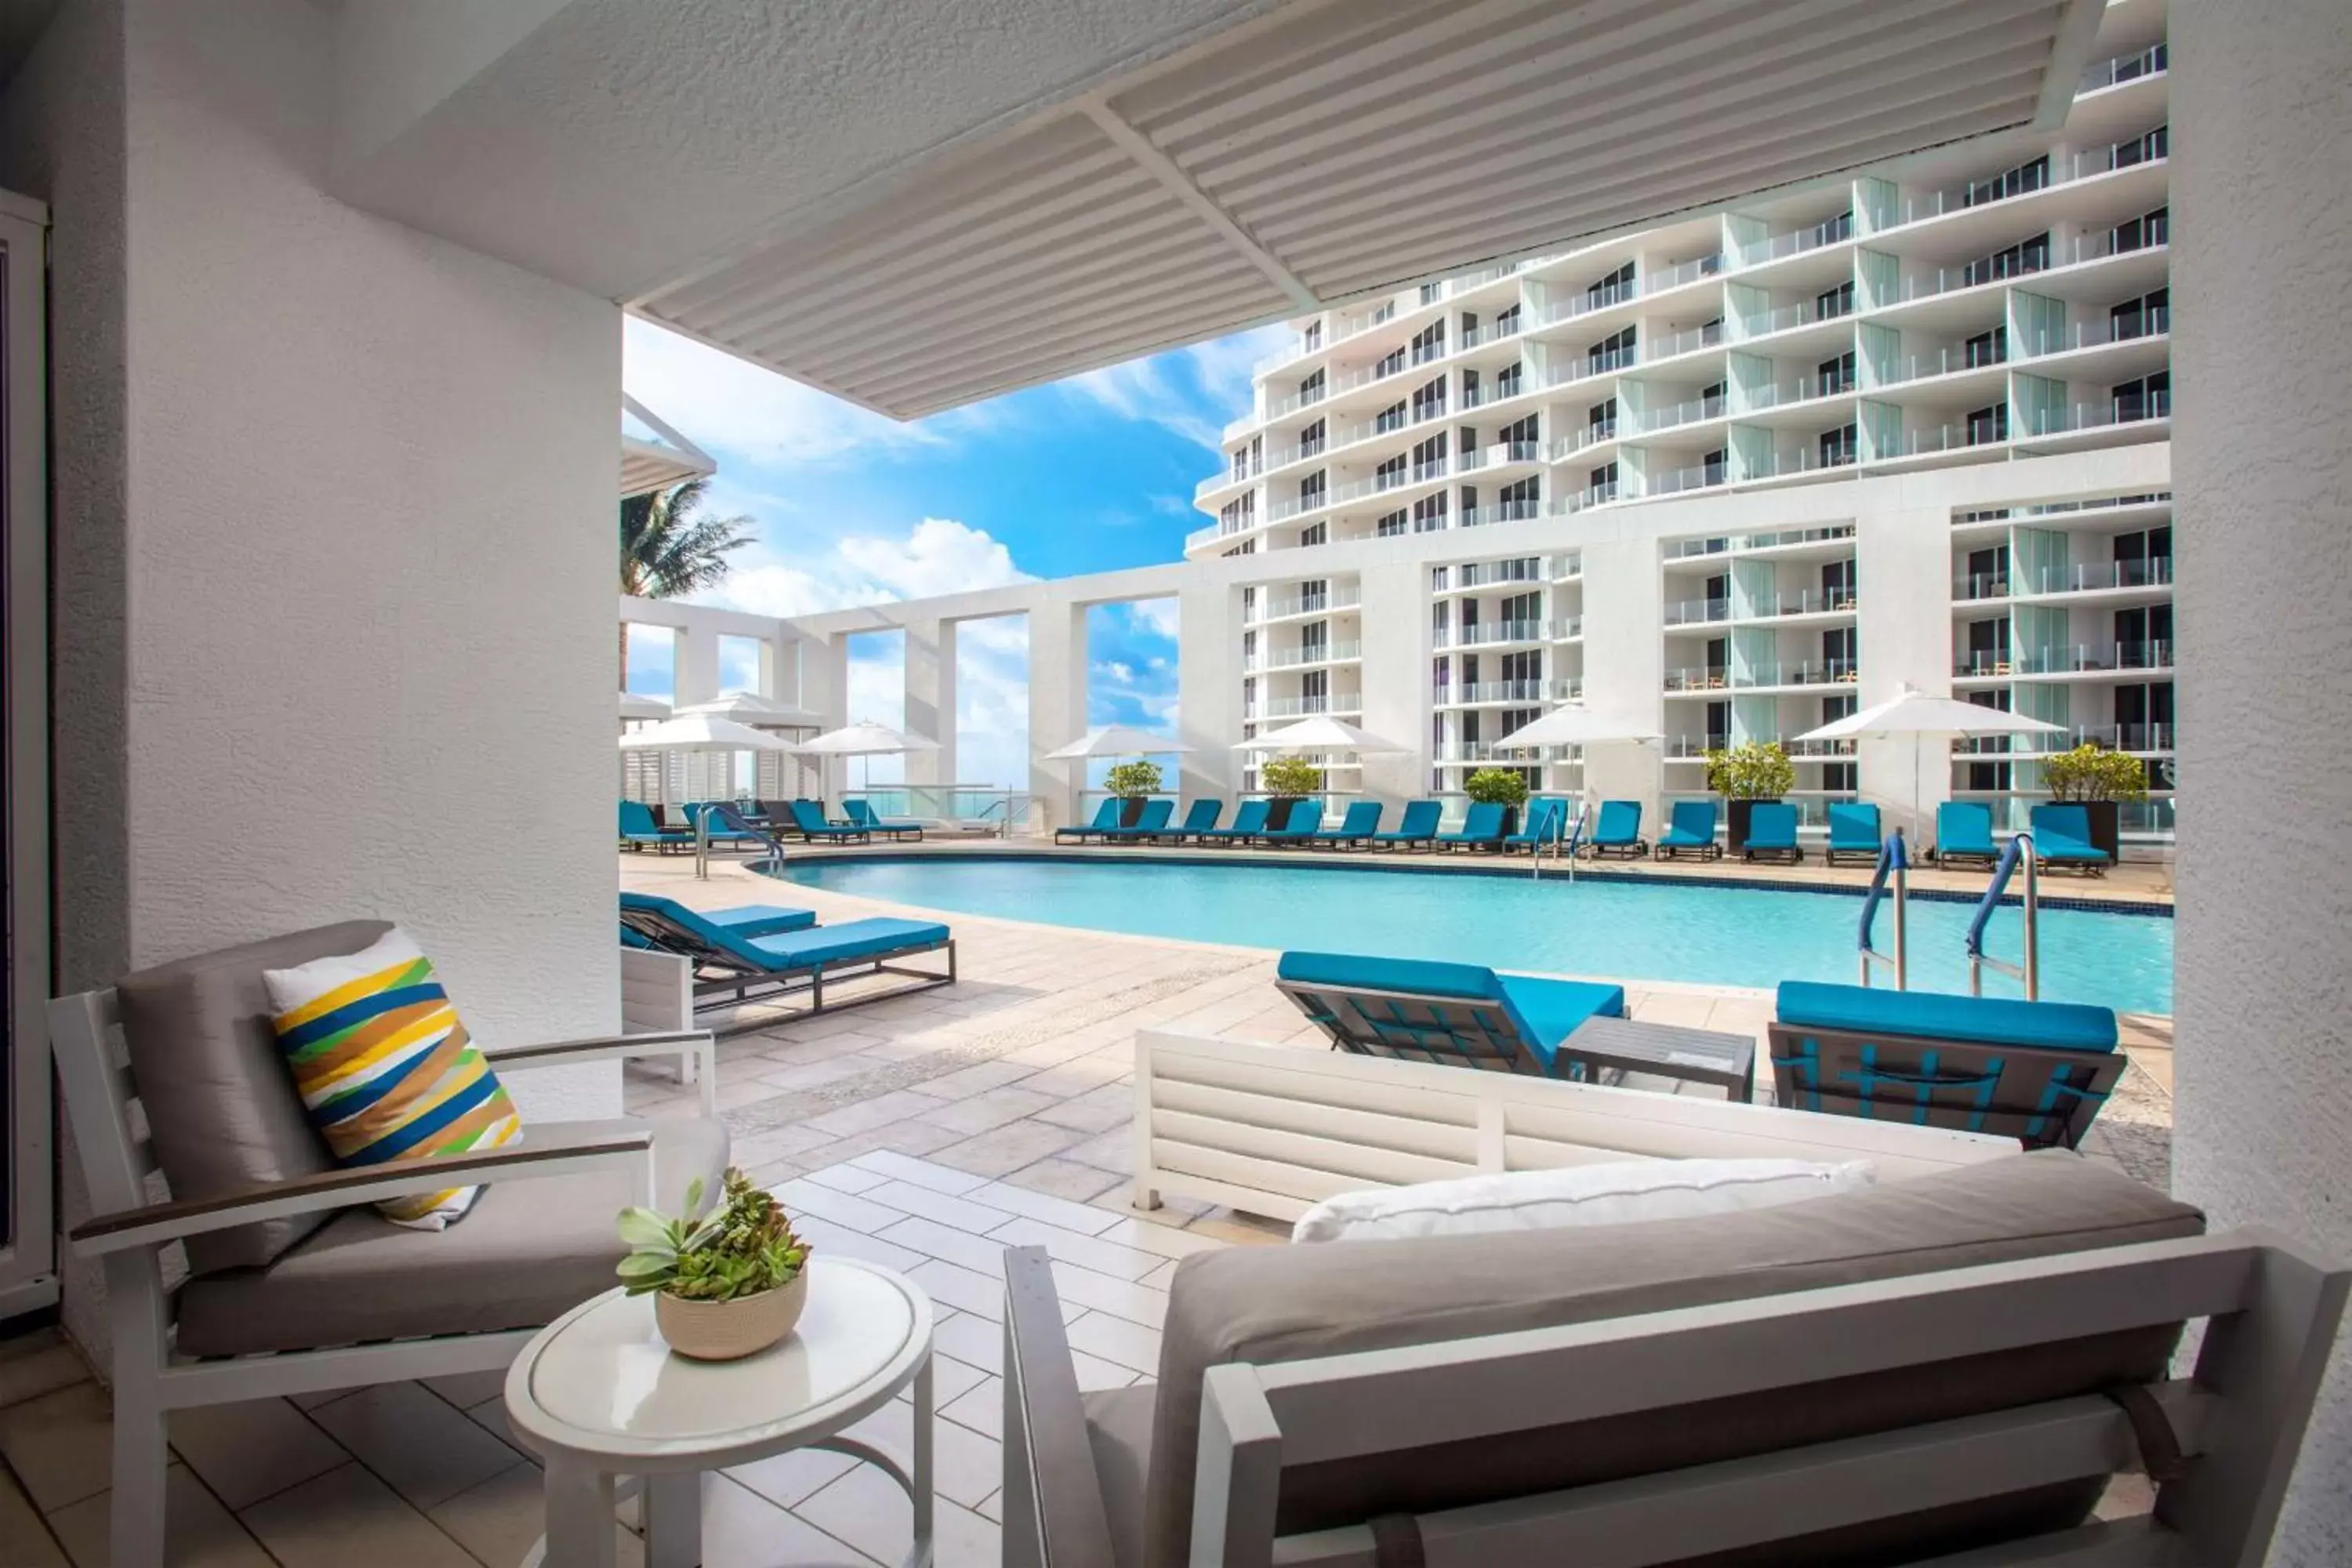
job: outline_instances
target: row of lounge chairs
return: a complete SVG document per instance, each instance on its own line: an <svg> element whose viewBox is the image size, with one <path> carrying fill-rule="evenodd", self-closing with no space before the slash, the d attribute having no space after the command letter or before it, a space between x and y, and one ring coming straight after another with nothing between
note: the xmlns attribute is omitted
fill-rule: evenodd
<svg viewBox="0 0 2352 1568"><path fill-rule="evenodd" d="M887 918L864 919L821 928L813 910L764 904L701 911L666 898L624 890L618 895L621 945L685 956L693 965L693 998L697 1010L807 996L807 1014L955 983L956 961L951 930L944 923ZM827 1003L827 984L875 974L898 976L915 984ZM944 951L944 973L903 967L915 955Z"/></svg>
<svg viewBox="0 0 2352 1568"><path fill-rule="evenodd" d="M844 819L828 819L822 802L803 798L787 801L756 801L749 810L726 802L689 803L678 808L685 826L667 826L647 804L625 800L619 803L619 840L624 848L667 853L692 852L700 830L713 846L772 846L776 839L795 839L811 843L869 843L879 837L895 842L921 841L925 831L919 823L881 818L863 798L844 800Z"/></svg>
<svg viewBox="0 0 2352 1568"><path fill-rule="evenodd" d="M1339 822L1327 825L1320 801L1295 802L1284 825L1271 827L1272 802L1262 799L1241 802L1230 825L1221 826L1224 803L1211 797L1193 801L1181 822L1171 824L1173 803L1163 798L1145 801L1134 823L1123 824L1124 803L1115 797L1102 802L1092 822L1055 831L1059 844L1108 844L1297 847L1344 849L1510 852L1570 843L1567 801L1539 796L1529 802L1520 826L1507 832L1506 807L1491 804L1471 805L1460 829L1441 832L1442 804L1427 799L1406 803L1396 828L1382 829L1383 805L1371 800L1350 803ZM1638 836L1640 807L1636 802L1604 802L1595 832L1582 846L1597 854L1646 854L1648 847Z"/></svg>
<svg viewBox="0 0 2352 1568"><path fill-rule="evenodd" d="M2035 857L2042 864L2093 876L2104 875L2114 858L2093 844L2087 808L2076 803L2046 803L2032 808L2030 824ZM2001 851L1994 837L1990 807L1979 802L1947 802L1938 806L1934 859L1939 867L1966 862L1990 868L1996 863Z"/></svg>

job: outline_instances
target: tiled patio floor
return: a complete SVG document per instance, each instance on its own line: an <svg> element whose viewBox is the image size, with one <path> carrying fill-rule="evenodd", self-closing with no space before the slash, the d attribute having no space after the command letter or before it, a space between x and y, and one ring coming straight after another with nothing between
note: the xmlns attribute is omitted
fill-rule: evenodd
<svg viewBox="0 0 2352 1568"><path fill-rule="evenodd" d="M1127 1210L1133 1031L1150 1025L1315 1048L1320 1042L1271 984L1271 954L955 916L962 984L798 1024L782 1022L723 1038L718 1096L739 1163L776 1189L817 1247L898 1267L929 1291L940 1313L937 1450L941 1568L997 1562L1000 1258L1005 1245L1043 1244L1055 1255L1083 1386L1115 1386L1150 1376L1176 1260L1204 1247L1276 1240L1284 1228L1223 1211L1174 1206L1139 1216ZM368 1568L517 1563L541 1529L537 1467L504 1436L497 1377L485 1375L213 1409L174 1421L173 1563L215 1568ZM53 1334L0 1344L0 1567L104 1563L108 1417L103 1393ZM836 1456L773 1458L707 1482L705 1562L716 1568L896 1562L910 1527L905 1500L878 1475ZM2161 1184L2169 1152L2169 1029L2147 1020L2130 1030L2134 1072L2095 1132L2090 1152ZM1761 992L1646 984L1628 990L1636 1017L1760 1034L1770 1005ZM707 907L773 900L774 885L730 865L698 883L684 861L623 857L623 882ZM653 1116L688 1113L695 1103L658 1069L630 1071L631 1109ZM794 888L829 922L892 910L871 901ZM868 1423L868 1433L904 1451L912 1409L904 1401Z"/></svg>

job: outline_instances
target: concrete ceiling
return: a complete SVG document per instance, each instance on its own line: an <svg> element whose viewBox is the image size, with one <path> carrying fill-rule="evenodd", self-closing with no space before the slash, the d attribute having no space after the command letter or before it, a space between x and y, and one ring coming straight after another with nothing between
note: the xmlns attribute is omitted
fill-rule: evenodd
<svg viewBox="0 0 2352 1568"><path fill-rule="evenodd" d="M589 290L804 382L905 418L1495 258L1541 248L1979 134L2060 117L2097 24L2101 0L909 0L859 7L814 1L415 0L340 12L337 187L353 202Z"/></svg>
<svg viewBox="0 0 2352 1568"><path fill-rule="evenodd" d="M0 86L12 79L58 9L61 0L0 0Z"/></svg>

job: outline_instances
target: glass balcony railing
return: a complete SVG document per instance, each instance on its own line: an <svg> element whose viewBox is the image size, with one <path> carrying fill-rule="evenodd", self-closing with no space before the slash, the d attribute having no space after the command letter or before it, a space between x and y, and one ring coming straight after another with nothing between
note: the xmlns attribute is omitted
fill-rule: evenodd
<svg viewBox="0 0 2352 1568"><path fill-rule="evenodd" d="M2035 183L1990 190L1991 181L1967 182L1904 199L1899 207L1896 224L1921 222L1958 211L1971 210L2001 202L2013 201L2046 190L2095 177L2138 163L2162 162L2168 154L2168 136L2151 153L2139 138L2113 146L2085 149L2068 155L2051 154L2046 174Z"/></svg>
<svg viewBox="0 0 2352 1568"><path fill-rule="evenodd" d="M2063 408L2032 410L2024 421L2028 437L2041 437L2137 423L2165 420L2170 416L2170 397L2168 390L2092 403L2078 403Z"/></svg>
<svg viewBox="0 0 2352 1568"><path fill-rule="evenodd" d="M1664 624L1670 626L1696 625L1728 620L1730 616L1730 600L1725 596L1670 602L1664 605Z"/></svg>
<svg viewBox="0 0 2352 1568"><path fill-rule="evenodd" d="M2168 68L2168 43L2160 42L2147 49L2099 62L2085 71L2078 84L2078 96L2167 72Z"/></svg>
<svg viewBox="0 0 2352 1568"><path fill-rule="evenodd" d="M1768 238L1745 247L1738 252L1736 266L1746 268L1850 240L1853 235L1853 215L1850 211L1835 218Z"/></svg>
<svg viewBox="0 0 2352 1568"><path fill-rule="evenodd" d="M1360 588L1356 585L1335 585L1322 594L1258 600L1246 622L1253 624L1297 616L1339 611L1359 607L1360 601Z"/></svg>
<svg viewBox="0 0 2352 1568"><path fill-rule="evenodd" d="M2173 580L2173 559L2170 555L2117 562L2090 563L2019 573L2009 583L2009 591L2018 595L2098 592L2170 584Z"/></svg>
<svg viewBox="0 0 2352 1568"><path fill-rule="evenodd" d="M1629 435L1647 435L1685 425L1723 416L1727 411L1727 398L1718 395L1689 400L1629 416Z"/></svg>
<svg viewBox="0 0 2352 1568"><path fill-rule="evenodd" d="M1540 620L1515 620L1484 622L1473 626L1434 629L1432 641L1435 647L1475 647L1503 643L1530 643L1549 640L1549 624Z"/></svg>
<svg viewBox="0 0 2352 1568"><path fill-rule="evenodd" d="M2175 644L2169 638L2130 642L2085 643L2018 651L2013 673L2022 676L2074 674L2166 669L2174 665Z"/></svg>
<svg viewBox="0 0 2352 1568"><path fill-rule="evenodd" d="M2170 723L2123 725L2074 726L2060 732L2010 736L1955 737L1952 747L1955 755L1974 758L2021 758L2045 755L2086 744L2135 753L2162 753L2176 751L2177 727Z"/></svg>

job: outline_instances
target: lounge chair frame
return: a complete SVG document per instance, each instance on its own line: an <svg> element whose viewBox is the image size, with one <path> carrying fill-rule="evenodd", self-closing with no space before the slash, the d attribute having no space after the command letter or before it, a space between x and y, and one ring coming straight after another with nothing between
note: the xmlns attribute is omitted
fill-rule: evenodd
<svg viewBox="0 0 2352 1568"><path fill-rule="evenodd" d="M1327 1034L1335 1050L1398 1060L1549 1077L1540 1057L1520 1033L1501 1000L1441 997L1424 994L1298 982L1277 978L1276 987Z"/></svg>
<svg viewBox="0 0 2352 1568"><path fill-rule="evenodd" d="M1639 834L1639 813L1636 813L1634 836L1628 840L1604 842L1588 834L1583 839L1583 851L1587 858L1595 860L1615 858L1630 860L1649 858L1652 852L1652 843ZM1609 803L1603 802L1601 808L1594 811L1589 826L1597 828L1602 813Z"/></svg>
<svg viewBox="0 0 2352 1568"><path fill-rule="evenodd" d="M893 842L908 841L923 842L925 829L917 823L890 823L875 812L869 803L861 799L856 803L865 814L865 820L860 820L856 813L851 811L847 801L844 805L845 812L850 812L850 825Z"/></svg>
<svg viewBox="0 0 2352 1568"><path fill-rule="evenodd" d="M957 983L957 963L954 938L912 944L883 952L825 960L787 971L755 967L740 957L705 942L698 934L655 910L624 908L619 921L661 950L687 956L694 964L692 994L696 1014L752 1003L766 1004L805 994L809 1001L792 1017L803 1018ZM877 974L898 976L913 983L828 1003L824 994L827 984ZM902 961L942 950L946 953L944 973L904 967ZM763 1014L749 1026L771 1027L777 1020Z"/></svg>
<svg viewBox="0 0 2352 1568"><path fill-rule="evenodd" d="M1939 806L1937 816L1937 842L1930 852L1930 858L1938 868L1945 868L1956 862L1966 861L1990 870L1996 864L2000 852L1999 840L1993 840L1990 848L1947 848L1941 825L1941 810ZM1989 811L1987 816L1989 839L1992 833Z"/></svg>
<svg viewBox="0 0 2352 1568"><path fill-rule="evenodd" d="M1662 861L1690 858L1704 861L1720 859L1724 854L1723 845L1714 837L1715 816L1711 813L1709 835L1703 844L1692 845L1667 842L1667 836L1677 830L1677 826L1670 811L1667 823L1654 847L1655 858Z"/></svg>
<svg viewBox="0 0 2352 1568"><path fill-rule="evenodd" d="M1432 1563L1652 1564L1729 1554L1765 1556L1801 1535L1910 1516L2049 1484L2162 1465L2153 1511L1937 1558L1950 1568L2147 1568L2173 1563L2249 1565L2263 1561L2326 1369L2352 1276L2268 1232L2253 1231L2094 1249L1521 1331L1272 1363L1223 1363L1205 1374L1197 1456L1155 1456L1155 1461L1196 1464L1192 1561L1246 1568L1344 1568L1406 1559L1381 1547L1371 1521L1284 1538L1276 1525L1286 1471L1427 1444L1508 1443L1527 1430L1775 1393L1800 1401L1822 1384L1958 1358L2062 1348L2070 1341L2200 1319L2207 1325L2189 1376L2140 1386L2132 1403L2100 1394L2057 1399L1603 1483L1380 1521ZM1066 1568L1112 1561L1110 1532L1048 1253L1031 1246L1006 1253L1003 1544L1009 1568ZM2160 1430L2191 1463L2152 1449Z"/></svg>
<svg viewBox="0 0 2352 1568"><path fill-rule="evenodd" d="M1768 1029L1778 1103L1811 1112L1990 1133L2016 1140L2028 1148L2076 1148L2129 1063L2121 1047L2105 1052L1953 1040L1882 1032L1854 1032L1775 1022Z"/></svg>

